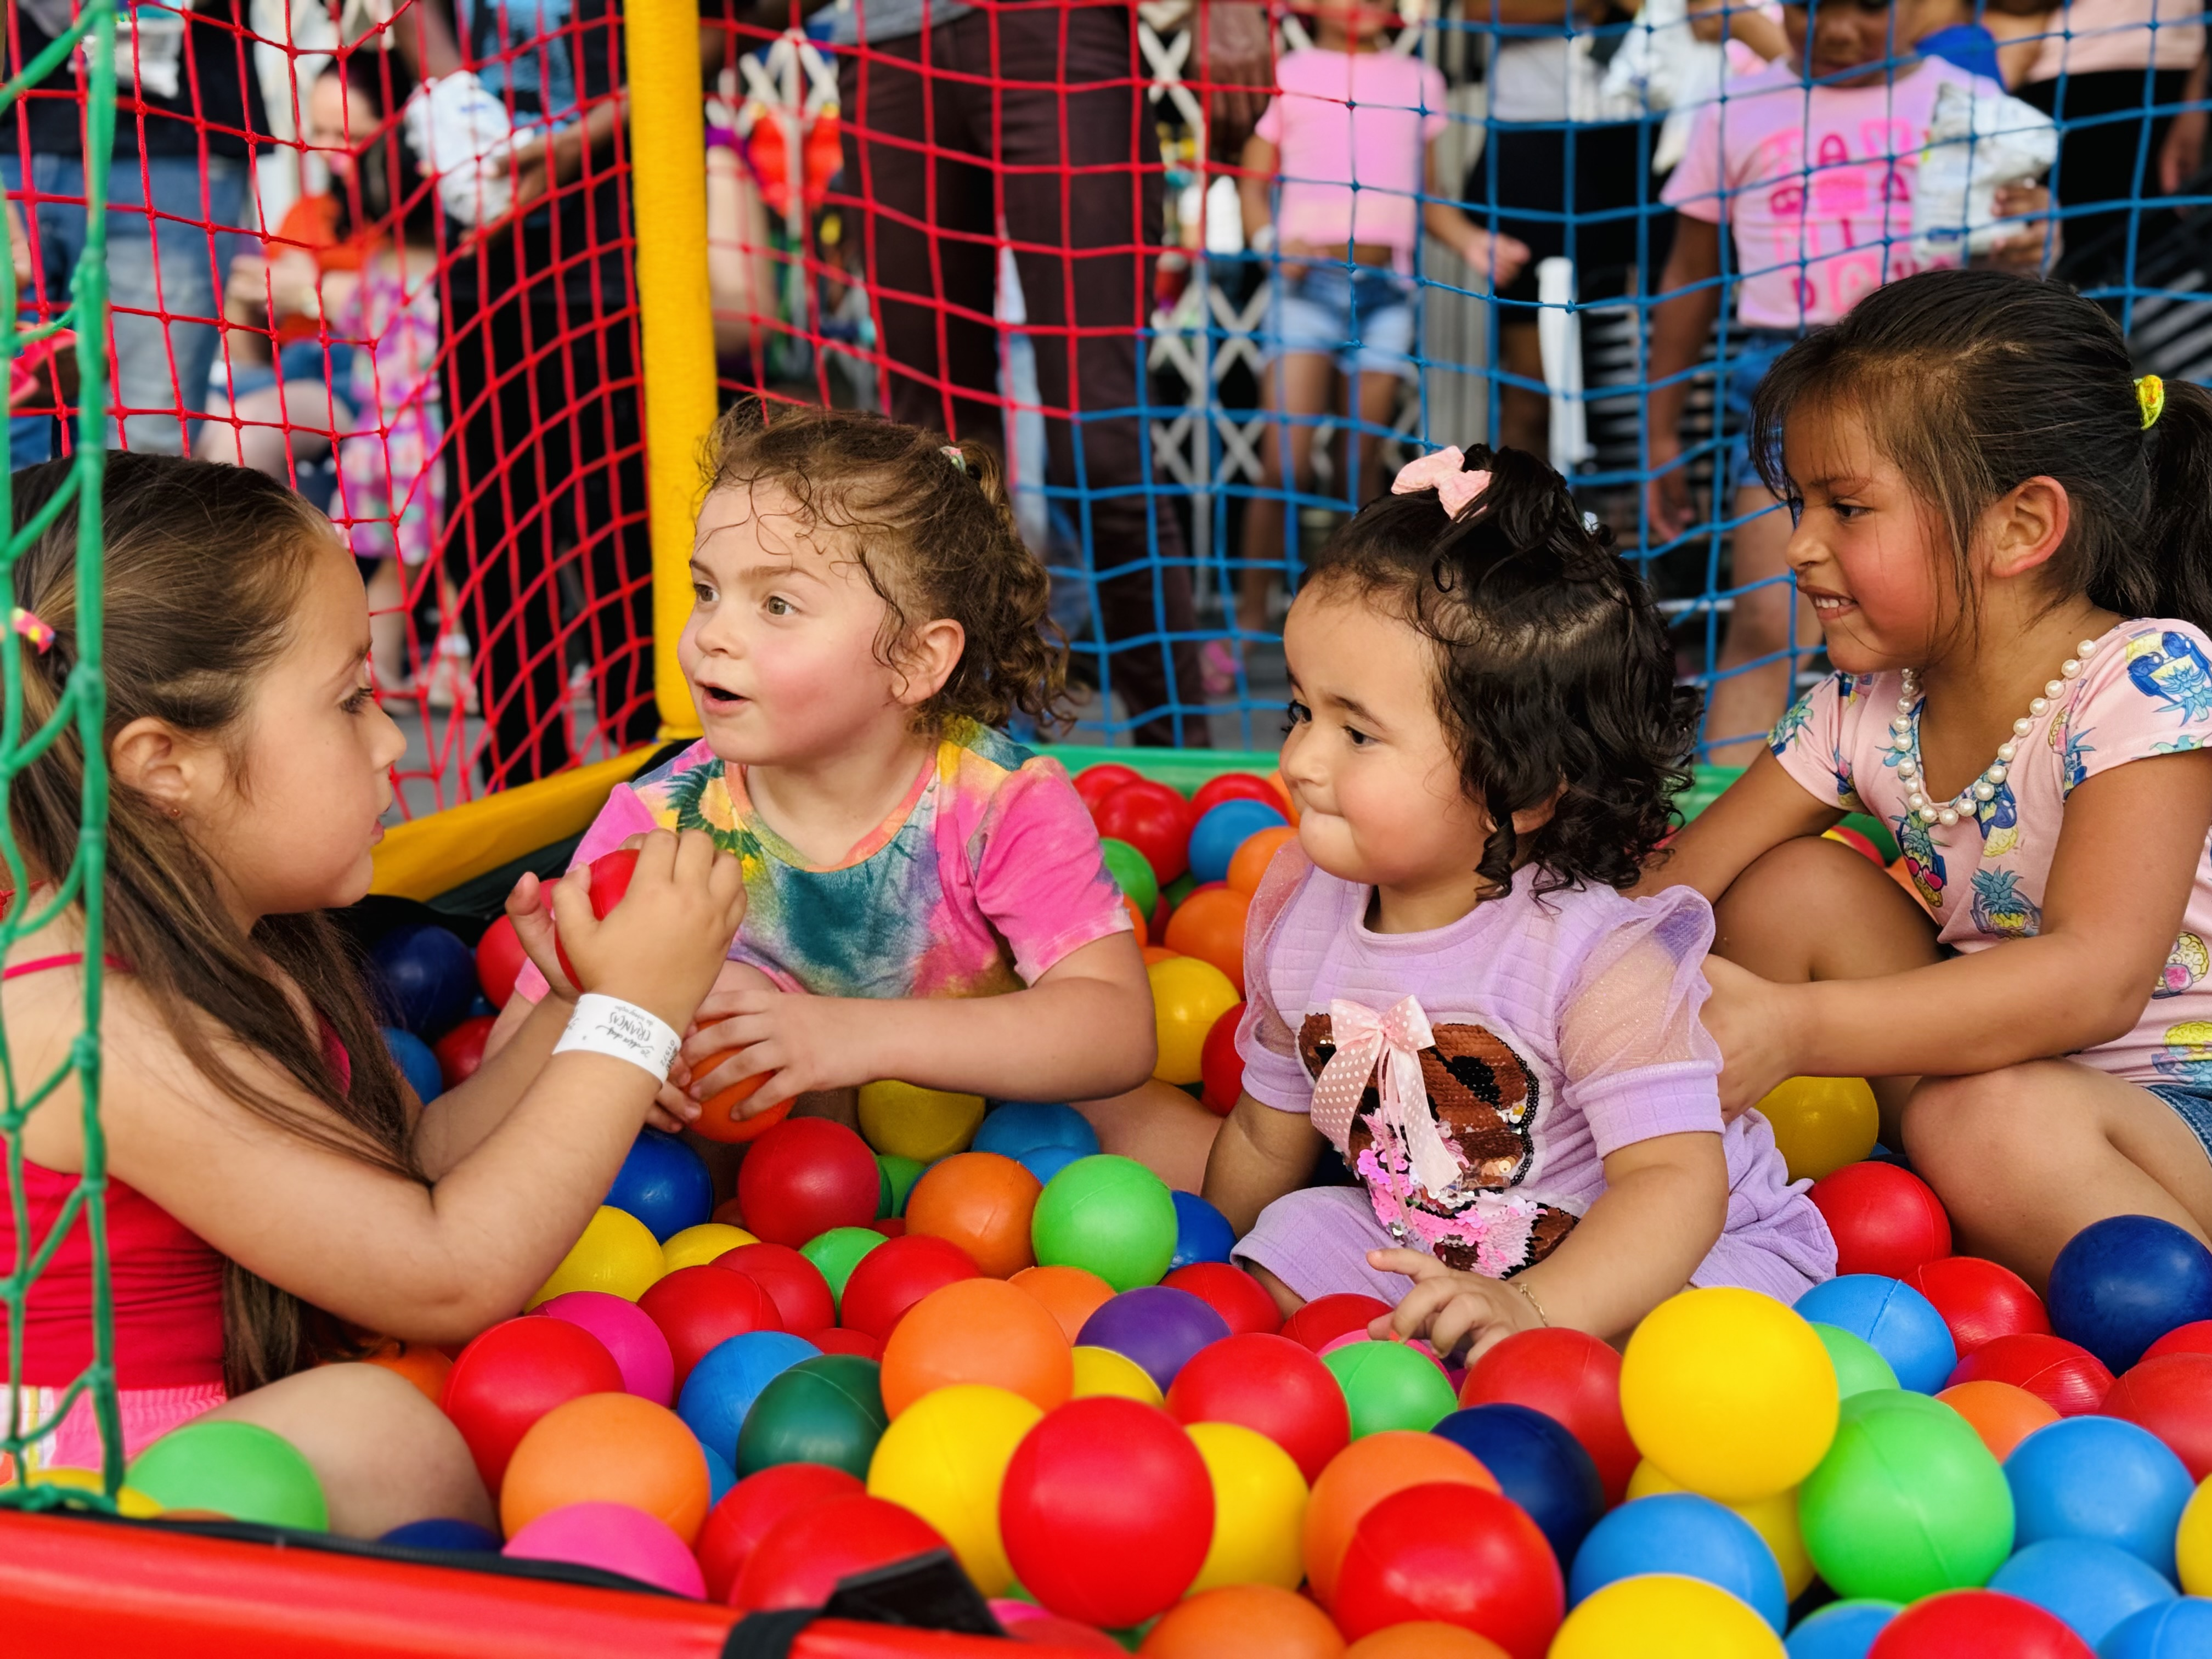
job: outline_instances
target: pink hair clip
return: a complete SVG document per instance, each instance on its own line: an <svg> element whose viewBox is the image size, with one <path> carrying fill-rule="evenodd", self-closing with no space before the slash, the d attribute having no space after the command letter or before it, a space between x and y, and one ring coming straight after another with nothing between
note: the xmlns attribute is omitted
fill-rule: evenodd
<svg viewBox="0 0 2212 1659"><path fill-rule="evenodd" d="M11 621L14 631L31 644L36 651L42 654L51 649L58 636L55 629L26 608L17 606L13 609Z"/></svg>
<svg viewBox="0 0 2212 1659"><path fill-rule="evenodd" d="M1482 494L1491 481L1492 474L1486 471L1471 472L1464 471L1465 453L1457 447L1449 447L1409 462L1396 475L1391 486L1393 494L1408 495L1434 489L1448 517L1455 518Z"/></svg>

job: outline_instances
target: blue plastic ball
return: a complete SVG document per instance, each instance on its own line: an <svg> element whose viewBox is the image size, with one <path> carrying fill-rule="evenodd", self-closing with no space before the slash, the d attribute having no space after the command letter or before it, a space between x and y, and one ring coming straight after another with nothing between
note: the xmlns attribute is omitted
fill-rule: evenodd
<svg viewBox="0 0 2212 1659"><path fill-rule="evenodd" d="M1517 1403L1490 1403L1455 1411L1441 1420L1432 1431L1467 1449L1491 1472L1507 1497L1526 1511L1542 1530L1563 1567L1570 1563L1606 1506L1602 1480L1589 1454L1562 1424L1538 1411Z"/></svg>
<svg viewBox="0 0 2212 1659"><path fill-rule="evenodd" d="M1081 1115L1068 1105L1008 1102L988 1110L975 1135L969 1150L991 1152L1018 1160L1031 1151L1056 1146L1076 1148L1079 1156L1097 1155L1101 1147L1095 1130Z"/></svg>
<svg viewBox="0 0 2212 1659"><path fill-rule="evenodd" d="M2014 1500L2016 1551L2048 1540L2092 1540L2107 1543L2137 1557L2169 1580L2175 1575L2175 1533L2182 1510L2193 1493L2193 1485L2181 1460L2146 1429L2114 1419L2081 1415L2047 1425L2022 1439L2006 1460L2003 1469Z"/></svg>
<svg viewBox="0 0 2212 1659"><path fill-rule="evenodd" d="M380 1028L386 1044L405 1079L422 1102L434 1101L444 1090L442 1073L431 1048L419 1037L408 1031L392 1027Z"/></svg>
<svg viewBox="0 0 2212 1659"><path fill-rule="evenodd" d="M440 1517L420 1520L401 1525L383 1534L380 1542L411 1548L494 1554L501 1549L500 1535L477 1523L460 1519Z"/></svg>
<svg viewBox="0 0 2212 1659"><path fill-rule="evenodd" d="M2177 1599L2175 1587L2136 1556L2107 1543L2084 1538L2047 1539L2021 1549L1996 1571L1987 1586L2033 1602L2063 1621L2094 1648L2113 1626L2141 1610Z"/></svg>
<svg viewBox="0 0 2212 1659"><path fill-rule="evenodd" d="M1219 1211L1199 1195L1178 1190L1172 1193L1177 1221L1177 1238L1170 1271L1200 1261L1227 1262L1235 1242L1233 1229Z"/></svg>
<svg viewBox="0 0 2212 1659"><path fill-rule="evenodd" d="M1850 1274L1820 1284L1798 1298L1795 1310L1806 1320L1835 1326L1868 1342L1891 1366L1902 1389L1929 1395L1942 1388L1959 1361L1955 1344L1942 1316L1923 1295L1900 1281L1875 1274Z"/></svg>
<svg viewBox="0 0 2212 1659"><path fill-rule="evenodd" d="M1834 1601L1807 1616L1790 1634L1784 1644L1789 1659L1863 1659L1881 1631L1902 1610L1900 1604L1869 1599Z"/></svg>
<svg viewBox="0 0 2212 1659"><path fill-rule="evenodd" d="M1289 821L1282 812L1261 801L1241 799L1224 801L1209 809L1193 829L1188 846L1189 871L1198 884L1224 880L1235 854L1249 836L1268 828L1285 824Z"/></svg>
<svg viewBox="0 0 2212 1659"><path fill-rule="evenodd" d="M737 1439L744 1419L763 1389L785 1370L804 1359L817 1357L821 1350L796 1335L777 1331L757 1331L732 1336L709 1351L692 1370L679 1395L676 1410L704 1447L734 1467Z"/></svg>
<svg viewBox="0 0 2212 1659"><path fill-rule="evenodd" d="M2089 1350L2116 1375L2135 1365L2150 1343L2180 1325L2212 1317L2212 1250L2183 1230L2160 1218L2127 1214L2095 1222L2075 1235L2062 1249L2051 1268L2046 1299L2053 1331Z"/></svg>
<svg viewBox="0 0 2212 1659"><path fill-rule="evenodd" d="M1083 1157L1095 1155L1083 1152L1073 1147L1056 1145L1036 1148L1021 1154L1018 1160L1042 1184L1048 1184L1054 1176Z"/></svg>
<svg viewBox="0 0 2212 1659"><path fill-rule="evenodd" d="M370 947L370 969L383 1006L400 1026L428 1041L434 1041L463 1018L478 994L474 953L459 936L441 926L412 923L392 930Z"/></svg>
<svg viewBox="0 0 2212 1659"><path fill-rule="evenodd" d="M678 1231L709 1220L714 1206L713 1179L702 1158L678 1137L648 1127L641 1129L606 1196L604 1203L633 1215L664 1242Z"/></svg>
<svg viewBox="0 0 2212 1659"><path fill-rule="evenodd" d="M2099 1659L2200 1659L2212 1652L2212 1599L2184 1597L2142 1609L2114 1626L2098 1646Z"/></svg>
<svg viewBox="0 0 2212 1659"><path fill-rule="evenodd" d="M700 1446L705 1458L709 1476L709 1509L720 1503L722 1498L736 1482L735 1471L731 1462L720 1453L702 1442Z"/></svg>
<svg viewBox="0 0 2212 1659"><path fill-rule="evenodd" d="M1602 1517L1588 1534L1574 1558L1567 1584L1569 1605L1576 1605L1607 1584L1634 1576L1656 1573L1681 1575L1713 1583L1750 1606L1779 1633L1786 1623L1788 1601L1782 1574L1770 1547L1742 1516L1707 1498L1676 1492L1632 1500Z"/></svg>

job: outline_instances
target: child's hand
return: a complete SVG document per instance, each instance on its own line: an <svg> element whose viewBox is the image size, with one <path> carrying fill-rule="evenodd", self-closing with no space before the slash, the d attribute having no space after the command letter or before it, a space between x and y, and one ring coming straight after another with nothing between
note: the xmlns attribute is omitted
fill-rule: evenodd
<svg viewBox="0 0 2212 1659"><path fill-rule="evenodd" d="M506 901L506 913L529 960L545 976L550 995L573 1004L579 993L561 967L557 951L554 919L547 903L547 887L534 872L525 872Z"/></svg>
<svg viewBox="0 0 2212 1659"><path fill-rule="evenodd" d="M1511 236L1472 227L1458 252L1465 263L1474 270L1488 276L1493 292L1509 286L1517 276L1531 258L1531 251L1526 244Z"/></svg>
<svg viewBox="0 0 2212 1659"><path fill-rule="evenodd" d="M1368 1328L1376 1340L1425 1338L1438 1354L1448 1359L1464 1345L1466 1364L1515 1332L1539 1328L1543 1322L1530 1300L1504 1281L1450 1268L1425 1252L1403 1249L1369 1251L1366 1261L1378 1271L1402 1273L1415 1280L1414 1287L1390 1315L1377 1317Z"/></svg>
<svg viewBox="0 0 2212 1659"><path fill-rule="evenodd" d="M595 918L589 898L589 866L574 867L554 889L552 901L562 942L586 988L634 1003L682 1030L711 988L745 911L745 896L739 862L702 831L687 830L679 836L659 830L644 838L627 894L604 919Z"/></svg>
<svg viewBox="0 0 2212 1659"><path fill-rule="evenodd" d="M1701 1012L1702 1023L1722 1052L1723 1066L1718 1080L1723 1121L1731 1121L1797 1072L1789 1039L1794 1028L1792 988L1770 981L1726 959L1708 955L1703 970L1712 994Z"/></svg>
<svg viewBox="0 0 2212 1659"><path fill-rule="evenodd" d="M879 1073L865 1047L866 1003L783 991L757 969L747 969L718 986L699 1007L696 1025L683 1044L678 1064L690 1067L735 1048L740 1053L689 1082L687 1092L694 1101L702 1101L748 1077L767 1073L767 1081L744 1103L742 1115L749 1116L807 1092L848 1087L873 1080Z"/></svg>
<svg viewBox="0 0 2212 1659"><path fill-rule="evenodd" d="M2051 196L2047 185L2033 182L2018 182L2000 186L1995 193L1993 207L1999 218L2021 220L2012 234L1973 263L2030 275L2040 275L2057 257L2062 247L2060 226L2051 216Z"/></svg>

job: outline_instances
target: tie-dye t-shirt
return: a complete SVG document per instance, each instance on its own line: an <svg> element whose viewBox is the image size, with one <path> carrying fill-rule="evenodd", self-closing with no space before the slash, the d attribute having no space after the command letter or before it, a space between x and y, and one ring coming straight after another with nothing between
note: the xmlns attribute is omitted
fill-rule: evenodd
<svg viewBox="0 0 2212 1659"><path fill-rule="evenodd" d="M614 792L580 844L574 860L589 862L632 836L659 829L703 829L742 860L749 908L729 957L759 967L784 986L825 995L876 998L982 995L1022 989L1080 946L1132 927L1119 890L1106 871L1095 826L1060 765L969 721L945 736L906 796L834 866L815 866L762 820L746 795L742 768L726 768L703 739ZM544 994L544 977L526 966L517 989L532 1000Z"/></svg>
<svg viewBox="0 0 2212 1659"><path fill-rule="evenodd" d="M2102 636L2083 669L2019 744L2003 781L1976 816L1949 826L1923 823L1905 807L1909 789L1896 770L1904 752L1917 753L1917 708L1907 751L1893 744L1901 683L1899 674L1836 675L1811 690L1772 730L1769 745L1786 771L1825 803L1877 816L1895 831L1913 884L1937 916L1942 942L1966 952L2039 933L2046 884L2070 792L2096 775L2136 759L2196 750L2212 742L2212 644L2187 622L2153 618L2123 622ZM2201 857L2180 933L2133 1030L2079 1057L2100 1070L2135 1082L2212 1085L2212 866Z"/></svg>

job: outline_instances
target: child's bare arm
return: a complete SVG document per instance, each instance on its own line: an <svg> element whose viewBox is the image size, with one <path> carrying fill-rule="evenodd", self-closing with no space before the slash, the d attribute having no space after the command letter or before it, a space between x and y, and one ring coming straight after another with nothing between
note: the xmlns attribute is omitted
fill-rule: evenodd
<svg viewBox="0 0 2212 1659"><path fill-rule="evenodd" d="M1844 812L1817 799L1784 770L1771 752L1762 751L1743 774L1650 860L1635 893L1646 896L1671 887L1689 886L1715 903L1747 867L1773 848L1796 837L1818 835L1841 821Z"/></svg>
<svg viewBox="0 0 2212 1659"><path fill-rule="evenodd" d="M1255 244L1262 229L1273 224L1273 185L1279 162L1279 151L1275 144L1256 136L1247 140L1239 161L1240 172L1237 185L1244 237L1248 246Z"/></svg>
<svg viewBox="0 0 2212 1659"><path fill-rule="evenodd" d="M1302 1186L1310 1177L1322 1139L1305 1115L1274 1109L1244 1093L1214 1139L1205 1177L1203 1196L1226 1217L1238 1237L1249 1231L1266 1206Z"/></svg>

